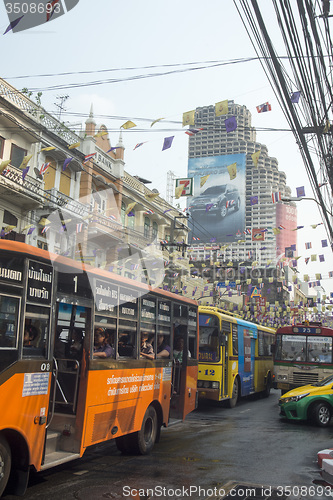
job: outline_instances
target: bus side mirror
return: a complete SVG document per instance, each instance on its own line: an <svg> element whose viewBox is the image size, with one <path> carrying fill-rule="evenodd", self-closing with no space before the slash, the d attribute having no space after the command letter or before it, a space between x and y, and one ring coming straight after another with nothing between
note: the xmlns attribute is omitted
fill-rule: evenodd
<svg viewBox="0 0 333 500"><path fill-rule="evenodd" d="M226 344L226 339L227 341L226 336L227 335L221 334L220 337L220 342L222 346L225 346Z"/></svg>

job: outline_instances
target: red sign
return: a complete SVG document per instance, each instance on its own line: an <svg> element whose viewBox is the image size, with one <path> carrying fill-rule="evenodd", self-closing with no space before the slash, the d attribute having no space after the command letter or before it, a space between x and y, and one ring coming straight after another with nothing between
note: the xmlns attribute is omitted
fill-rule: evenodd
<svg viewBox="0 0 333 500"><path fill-rule="evenodd" d="M264 230L258 229L252 229L252 241L264 241L265 239L265 232L262 231Z"/></svg>

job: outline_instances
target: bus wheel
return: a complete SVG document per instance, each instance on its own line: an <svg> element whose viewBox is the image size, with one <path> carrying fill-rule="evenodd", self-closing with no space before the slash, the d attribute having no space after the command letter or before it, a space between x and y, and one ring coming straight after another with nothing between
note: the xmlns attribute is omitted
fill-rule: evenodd
<svg viewBox="0 0 333 500"><path fill-rule="evenodd" d="M142 424L141 430L133 435L134 440L133 445L133 451L142 455L145 455L150 453L155 443L158 432L158 421L156 412L153 406L149 406L144 416Z"/></svg>
<svg viewBox="0 0 333 500"><path fill-rule="evenodd" d="M6 440L0 435L0 496L1 496L7 484L10 473L11 467L11 453L10 448Z"/></svg>
<svg viewBox="0 0 333 500"><path fill-rule="evenodd" d="M316 424L321 427L325 427L329 425L331 417L331 409L326 403L322 402L316 405L313 410L313 417Z"/></svg>
<svg viewBox="0 0 333 500"><path fill-rule="evenodd" d="M239 390L239 385L237 377L236 377L234 381L233 389L232 392L232 396L229 400L229 406L230 408L234 408L236 406L238 398Z"/></svg>
<svg viewBox="0 0 333 500"><path fill-rule="evenodd" d="M130 439L130 435L125 435L123 436L117 437L115 440L116 446L119 451L124 454L130 454L131 452L131 446Z"/></svg>
<svg viewBox="0 0 333 500"><path fill-rule="evenodd" d="M263 396L266 397L264 398L269 397L271 389L271 376L269 375L268 374L266 386L264 391L263 392Z"/></svg>

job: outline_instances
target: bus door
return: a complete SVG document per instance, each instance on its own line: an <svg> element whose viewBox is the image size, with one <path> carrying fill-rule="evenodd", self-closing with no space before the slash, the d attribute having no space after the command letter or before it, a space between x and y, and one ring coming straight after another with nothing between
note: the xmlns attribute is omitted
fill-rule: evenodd
<svg viewBox="0 0 333 500"><path fill-rule="evenodd" d="M243 396L248 395L254 392L254 374L255 352L255 343L256 333L252 330L243 326L238 324L239 358L238 365L239 373L241 381L241 395Z"/></svg>
<svg viewBox="0 0 333 500"><path fill-rule="evenodd" d="M53 398L52 402L53 408L56 413L76 414L80 384L84 375L83 365L85 364L85 353L89 350L90 334L91 308L86 305L81 305L88 301L81 299L79 305L75 303L65 302L57 302L54 344L54 377Z"/></svg>
<svg viewBox="0 0 333 500"><path fill-rule="evenodd" d="M172 390L170 409L170 418L184 419L188 413L194 410L196 406L197 380L197 320L197 309L182 305L174 304L173 357ZM174 320L177 313L179 319Z"/></svg>

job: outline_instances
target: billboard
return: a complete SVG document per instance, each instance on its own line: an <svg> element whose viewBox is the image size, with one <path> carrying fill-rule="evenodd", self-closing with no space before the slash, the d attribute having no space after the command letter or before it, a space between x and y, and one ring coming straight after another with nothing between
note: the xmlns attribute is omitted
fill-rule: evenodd
<svg viewBox="0 0 333 500"><path fill-rule="evenodd" d="M199 240L203 243L213 241L224 243L229 242L234 242L244 239L245 221L245 184L246 154L232 154L195 158L190 158L188 162L188 177L193 177L193 196L188 198L187 208L190 216L188 222L191 232L189 236L189 243Z"/></svg>

